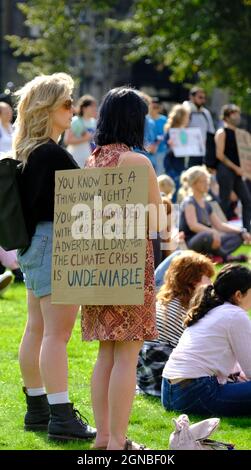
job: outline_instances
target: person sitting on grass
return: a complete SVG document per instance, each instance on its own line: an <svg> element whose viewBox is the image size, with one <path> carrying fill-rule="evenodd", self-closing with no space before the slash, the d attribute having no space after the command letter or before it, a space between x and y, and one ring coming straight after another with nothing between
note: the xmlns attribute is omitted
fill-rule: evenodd
<svg viewBox="0 0 251 470"><path fill-rule="evenodd" d="M186 328L165 366L163 373L162 390L161 398L163 406L168 410L205 415L235 416L240 415L251 416L251 322L248 316L248 311L251 307L251 270L241 265L227 265L219 273L214 283L200 288L196 293L191 303L184 322ZM232 373L231 383L227 380Z"/></svg>
<svg viewBox="0 0 251 470"><path fill-rule="evenodd" d="M163 175L158 176L157 180L158 180L159 189L161 193L164 196L168 198L171 203L172 199L172 198L175 191L175 184L173 179L169 176L165 174L161 174Z"/></svg>
<svg viewBox="0 0 251 470"><path fill-rule="evenodd" d="M212 262L204 255L188 250L186 250L174 259L173 259L169 268L166 272L163 285L157 295L156 311L157 325L159 336L158 341L146 341L140 351L137 369L137 383L139 390L147 394L160 397L161 393L162 371L167 360L173 349L177 346L179 339L183 332L183 319L186 313L190 301L197 287L201 285L211 283L210 279L214 274L214 268Z"/></svg>
<svg viewBox="0 0 251 470"><path fill-rule="evenodd" d="M251 235L244 229L240 229L223 222L219 218L213 210L210 204L206 199L209 188L209 174L206 169L200 166L194 166L187 170L186 174L188 184L192 191L192 195L187 197L184 201L181 207L180 222L180 229L185 233L185 242L189 248L202 253L214 255L220 257L220 262L233 261L247 261L246 257L238 258L234 258L229 255L242 245L243 241L251 243Z"/></svg>

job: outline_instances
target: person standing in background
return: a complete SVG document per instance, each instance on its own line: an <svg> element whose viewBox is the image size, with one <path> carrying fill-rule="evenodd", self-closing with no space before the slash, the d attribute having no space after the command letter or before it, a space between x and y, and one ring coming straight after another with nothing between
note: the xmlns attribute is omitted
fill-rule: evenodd
<svg viewBox="0 0 251 470"><path fill-rule="evenodd" d="M11 151L12 147L13 127L11 123L13 114L12 109L10 105L4 102L0 102L0 157L0 158L4 157L1 154L6 153Z"/></svg>
<svg viewBox="0 0 251 470"><path fill-rule="evenodd" d="M237 105L229 104L222 107L222 116L224 127L219 129L216 133L215 139L216 145L216 155L219 162L217 169L217 176L220 194L221 206L227 218L228 217L231 209L231 200L230 195L233 190L240 200L242 205L242 211L243 227L250 233L251 209L251 196L246 183L243 179L245 175L240 165L240 161L239 156L236 139L236 130L240 122L240 109Z"/></svg>
<svg viewBox="0 0 251 470"><path fill-rule="evenodd" d="M78 115L73 117L71 125L71 129L67 130L65 134L64 141L67 147L68 152L72 155L75 161L76 161L80 168L83 168L87 159L94 149L93 142L93 137L96 127L97 104L95 98L90 95L83 95L78 102Z"/></svg>
<svg viewBox="0 0 251 470"><path fill-rule="evenodd" d="M164 166L164 158L166 154L166 147L167 149L166 143L164 140L164 127L167 121L166 115L161 114L161 105L158 98L152 98L151 102L149 105L149 115L155 124L155 136L156 149L153 155L153 162L157 176L161 175L161 174L165 173Z"/></svg>
<svg viewBox="0 0 251 470"><path fill-rule="evenodd" d="M176 157L172 149L173 145L172 141L170 138L169 130L172 128L178 128L182 129L187 127L189 123L189 113L187 109L184 105L176 104L171 110L168 116L168 120L164 128L165 134L165 140L167 143L167 152L164 161L165 173L172 177L175 183L174 202L176 202L177 192L180 186L180 178L181 174L187 167L187 163L188 157Z"/></svg>
<svg viewBox="0 0 251 470"><path fill-rule="evenodd" d="M204 89L196 86L190 90L189 97L189 101L184 101L183 105L185 106L190 114L190 121L188 127L195 127L200 128L203 140L205 147L205 156L206 154L206 150L207 134L215 134L215 128L211 114L209 110L204 106L206 102L206 95ZM201 165L203 162L203 157L190 157L189 162L189 167L197 165Z"/></svg>

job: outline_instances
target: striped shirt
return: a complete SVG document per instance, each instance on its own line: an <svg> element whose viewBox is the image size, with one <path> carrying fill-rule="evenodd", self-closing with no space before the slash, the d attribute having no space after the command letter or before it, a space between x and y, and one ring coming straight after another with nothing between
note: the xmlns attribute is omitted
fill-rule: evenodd
<svg viewBox="0 0 251 470"><path fill-rule="evenodd" d="M168 342L174 348L176 347L180 338L183 333L184 329L183 324L183 318L187 311L181 306L179 299L174 299L169 302L165 303L157 301L156 306L156 313L157 327L159 334L159 342Z"/></svg>

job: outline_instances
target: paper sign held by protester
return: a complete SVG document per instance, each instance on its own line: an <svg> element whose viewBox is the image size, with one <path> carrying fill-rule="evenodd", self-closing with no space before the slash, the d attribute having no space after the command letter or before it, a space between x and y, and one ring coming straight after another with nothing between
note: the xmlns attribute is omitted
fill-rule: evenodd
<svg viewBox="0 0 251 470"><path fill-rule="evenodd" d="M169 132L170 138L172 142L172 149L174 153L175 157L183 157L190 156L199 157L205 155L205 145L203 141L202 134L200 128L170 128Z"/></svg>
<svg viewBox="0 0 251 470"><path fill-rule="evenodd" d="M251 180L251 134L248 132L242 129L236 129L236 138L241 168L243 169L245 178L247 178Z"/></svg>
<svg viewBox="0 0 251 470"><path fill-rule="evenodd" d="M55 178L55 197L54 220L52 274L52 302L59 304L105 305L137 305L144 303L144 290L146 243L146 213L145 208L148 203L148 167L100 168L79 170L57 171Z"/></svg>

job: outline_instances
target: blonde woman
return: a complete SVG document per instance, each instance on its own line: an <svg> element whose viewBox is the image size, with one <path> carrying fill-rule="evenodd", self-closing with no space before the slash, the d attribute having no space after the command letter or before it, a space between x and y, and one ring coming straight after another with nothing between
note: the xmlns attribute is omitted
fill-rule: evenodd
<svg viewBox="0 0 251 470"><path fill-rule="evenodd" d="M20 191L28 232L30 236L30 246L23 252L18 251L18 259L25 276L28 304L28 320L20 347L19 358L27 404L27 412L25 416L25 429L34 431L48 428L49 438L59 440L94 438L95 431L78 417L68 397L67 356L66 347L72 332L78 309L77 305L51 305L51 274L52 240L54 209L54 179L56 170L77 169L76 164L69 153L60 147L57 143L60 136L70 126L73 113L71 95L73 88L73 81L69 75L61 73L49 76L37 77L28 83L17 93L19 100L17 110L16 132L13 147L15 158L22 162L23 168L20 179Z"/></svg>
<svg viewBox="0 0 251 470"><path fill-rule="evenodd" d="M183 105L177 104L171 110L168 116L168 120L164 130L165 130L165 138L169 147L164 161L164 165L166 173L174 179L177 191L180 185L180 177L181 173L185 170L186 164L185 157L176 158L172 149L172 142L169 136L169 130L172 128L184 128L188 126L189 122L189 113ZM174 198L176 200L176 192Z"/></svg>
<svg viewBox="0 0 251 470"><path fill-rule="evenodd" d="M198 252L220 256L223 259L220 261L232 261L230 254L240 246L245 241L250 243L251 237L244 229L240 229L223 222L219 218L213 210L210 204L206 199L209 189L210 175L204 167L200 166L194 166L186 171L187 182L192 194L185 199L181 207L180 228L185 234L185 240L188 248Z"/></svg>

